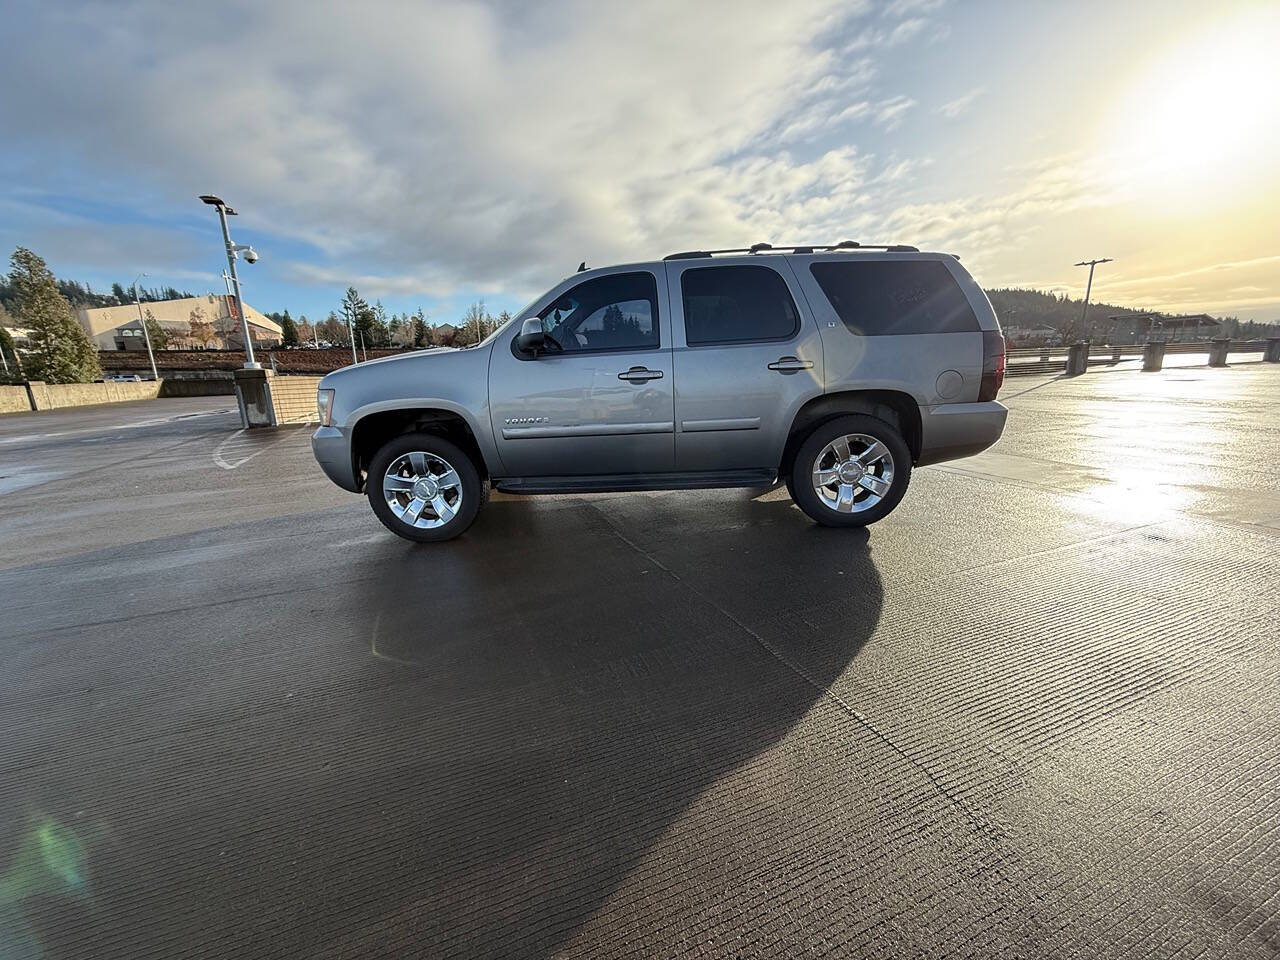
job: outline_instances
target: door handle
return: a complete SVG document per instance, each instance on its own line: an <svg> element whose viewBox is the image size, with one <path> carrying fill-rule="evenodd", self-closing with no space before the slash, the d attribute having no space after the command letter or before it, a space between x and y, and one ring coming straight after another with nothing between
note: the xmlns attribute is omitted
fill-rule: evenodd
<svg viewBox="0 0 1280 960"><path fill-rule="evenodd" d="M631 382L646 382L649 380L663 378L664 374L661 370L651 370L642 366L636 366L618 374L619 379Z"/></svg>
<svg viewBox="0 0 1280 960"><path fill-rule="evenodd" d="M768 364L768 369L784 373L791 373L806 369L810 369L814 366L813 361L807 360L800 360L793 356L785 356L780 358L776 361Z"/></svg>

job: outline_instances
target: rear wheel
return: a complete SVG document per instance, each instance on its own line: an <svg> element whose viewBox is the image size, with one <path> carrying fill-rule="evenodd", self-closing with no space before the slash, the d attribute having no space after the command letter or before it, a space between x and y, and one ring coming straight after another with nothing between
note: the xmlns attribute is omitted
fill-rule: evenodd
<svg viewBox="0 0 1280 960"><path fill-rule="evenodd" d="M366 492L373 510L386 527L403 538L420 542L437 542L452 539L465 531L474 520L488 492L471 458L455 444L434 434L414 433L395 438L381 448L370 463L366 485Z"/></svg>
<svg viewBox="0 0 1280 960"><path fill-rule="evenodd" d="M892 511L905 493L911 473L911 458L906 444L896 427L879 418L866 415L849 415L824 423L814 430L797 451L789 488L797 505L813 520L827 526L858 527L874 523Z"/></svg>

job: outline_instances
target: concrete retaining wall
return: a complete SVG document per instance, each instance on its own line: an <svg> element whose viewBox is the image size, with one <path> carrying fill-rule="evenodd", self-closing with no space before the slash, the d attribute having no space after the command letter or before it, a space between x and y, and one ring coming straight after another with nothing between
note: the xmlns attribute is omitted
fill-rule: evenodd
<svg viewBox="0 0 1280 960"><path fill-rule="evenodd" d="M0 386L0 413L27 412L31 409L28 393L24 386Z"/></svg>
<svg viewBox="0 0 1280 960"><path fill-rule="evenodd" d="M163 386L163 381L104 383L50 384L40 381L30 381L25 386L11 387L0 387L0 412L22 412L151 399L156 399Z"/></svg>
<svg viewBox="0 0 1280 960"><path fill-rule="evenodd" d="M317 421L316 393L321 376L272 376L269 381L276 422L280 424L290 422L300 423Z"/></svg>
<svg viewBox="0 0 1280 960"><path fill-rule="evenodd" d="M163 382L160 397L216 396L220 395L233 396L235 392L234 387L234 373L227 371L185 371L179 374L164 372L161 377Z"/></svg>
<svg viewBox="0 0 1280 960"><path fill-rule="evenodd" d="M135 382L71 384L45 384L33 380L29 385L34 409L39 410L151 399L156 399L163 382L151 381Z"/></svg>

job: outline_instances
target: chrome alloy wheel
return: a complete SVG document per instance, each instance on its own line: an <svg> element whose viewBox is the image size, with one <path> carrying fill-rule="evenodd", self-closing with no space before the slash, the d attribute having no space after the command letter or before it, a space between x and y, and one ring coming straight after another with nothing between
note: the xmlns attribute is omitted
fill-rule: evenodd
<svg viewBox="0 0 1280 960"><path fill-rule="evenodd" d="M435 453L413 451L400 455L388 466L383 479L383 493L388 506L397 518L412 527L431 529L440 527L447 523L456 515L462 504L463 492L461 481L454 467Z"/></svg>
<svg viewBox="0 0 1280 960"><path fill-rule="evenodd" d="M879 503L892 487L894 475L894 460L891 452L885 444L871 436L863 434L850 434L837 438L825 446L814 462L812 476L813 490L828 508L840 513L858 513L869 509Z"/></svg>

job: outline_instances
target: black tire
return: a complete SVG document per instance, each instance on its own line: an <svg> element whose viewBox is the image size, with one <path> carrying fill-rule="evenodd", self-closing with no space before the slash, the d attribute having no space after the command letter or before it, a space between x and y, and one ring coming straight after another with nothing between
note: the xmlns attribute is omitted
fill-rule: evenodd
<svg viewBox="0 0 1280 960"><path fill-rule="evenodd" d="M372 459L367 473L366 494L374 513L387 528L402 538L418 542L439 542L453 539L470 527L487 497L487 482L482 481L471 456L445 438L429 433L413 433L397 437L383 446ZM383 486L388 468L401 457L418 451L444 461L457 473L461 494L461 502L455 514L439 526L429 527L414 526L396 514L386 499ZM424 512L435 513L424 507Z"/></svg>
<svg viewBox="0 0 1280 960"><path fill-rule="evenodd" d="M798 449L790 477L789 489L795 502L805 514L819 524L836 527L862 527L878 521L890 513L900 503L909 483L912 463L909 449L896 426L871 415L849 415L825 422L814 429ZM857 512L840 512L828 505L814 488L812 478L815 462L826 446L841 437L858 433L876 439L888 449L893 473L889 488L877 503ZM883 463L876 467L883 472Z"/></svg>

